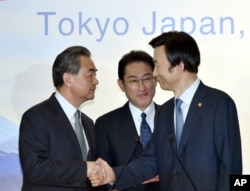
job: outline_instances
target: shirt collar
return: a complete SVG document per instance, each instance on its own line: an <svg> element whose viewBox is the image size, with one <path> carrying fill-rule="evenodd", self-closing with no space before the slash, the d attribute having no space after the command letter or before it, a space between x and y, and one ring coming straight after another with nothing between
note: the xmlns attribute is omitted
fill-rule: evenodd
<svg viewBox="0 0 250 191"><path fill-rule="evenodd" d="M141 111L138 107L134 106L130 101L129 103L129 107L131 111L136 118L141 119L141 113L144 112L147 116L149 118L153 117L154 119L155 110L155 106L154 102L151 102L149 106L143 111Z"/></svg>
<svg viewBox="0 0 250 191"><path fill-rule="evenodd" d="M190 105L193 97L196 91L197 90L200 83L200 79L197 78L192 84L192 85L185 90L181 95L179 98L185 103L189 105Z"/></svg>
<svg viewBox="0 0 250 191"><path fill-rule="evenodd" d="M55 96L62 108L66 115L71 122L72 118L74 118L74 115L77 109L69 102L57 91L55 94Z"/></svg>

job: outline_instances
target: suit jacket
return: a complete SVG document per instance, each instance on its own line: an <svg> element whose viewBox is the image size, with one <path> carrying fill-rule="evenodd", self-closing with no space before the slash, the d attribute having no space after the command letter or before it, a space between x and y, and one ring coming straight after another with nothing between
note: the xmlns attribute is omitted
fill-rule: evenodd
<svg viewBox="0 0 250 191"><path fill-rule="evenodd" d="M122 188L132 186L138 182L145 180L149 177L159 173L160 177L160 189L163 191L194 191L194 188L174 154L176 152L183 165L198 191L229 191L229 174L242 174L242 164L241 141L236 107L234 101L224 92L206 86L201 82L192 100L183 129L182 135L178 151L176 151L171 139L175 135L174 124L174 98L166 102L158 111L156 118L156 124L154 133L152 138L148 145L144 150L142 157L130 163L123 174L117 187ZM120 174L121 166L114 169L116 174Z"/></svg>
<svg viewBox="0 0 250 191"><path fill-rule="evenodd" d="M22 117L20 126L19 145L19 150L20 160L23 172L23 182L22 191L67 191L83 190L83 188L90 188L86 176L87 169L86 162L82 160L81 150L76 136L71 124L54 95L54 93L50 98L35 106L34 106L25 112ZM89 146L88 160L94 160L96 157L96 145L94 126L93 122L89 117L82 113L82 122L87 138Z"/></svg>
<svg viewBox="0 0 250 191"><path fill-rule="evenodd" d="M127 163L128 160L132 154L135 149L135 152L132 157L131 160L138 158L141 154L143 149L141 145L138 141L138 136L128 102L125 105L102 116L97 119L95 124L97 136L97 155L105 160L112 166L116 166ZM159 187L159 182L155 183L151 183L144 185L140 184L135 186L129 190L142 191L157 191ZM155 105L156 109L159 105Z"/></svg>

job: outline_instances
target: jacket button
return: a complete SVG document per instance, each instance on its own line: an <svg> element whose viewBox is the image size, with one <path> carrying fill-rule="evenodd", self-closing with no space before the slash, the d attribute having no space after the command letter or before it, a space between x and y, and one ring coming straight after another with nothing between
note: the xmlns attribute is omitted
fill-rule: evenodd
<svg viewBox="0 0 250 191"><path fill-rule="evenodd" d="M178 175L178 172L177 171L173 171L173 175L176 176Z"/></svg>

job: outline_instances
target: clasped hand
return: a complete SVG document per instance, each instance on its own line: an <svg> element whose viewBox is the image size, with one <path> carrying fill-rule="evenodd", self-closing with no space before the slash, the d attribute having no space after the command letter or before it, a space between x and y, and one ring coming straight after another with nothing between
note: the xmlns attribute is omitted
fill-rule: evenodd
<svg viewBox="0 0 250 191"><path fill-rule="evenodd" d="M112 169L108 164L108 163L100 158L99 158L94 162L88 162L88 170L87 175L93 187L99 186L110 183L114 182L116 178L115 177L114 171Z"/></svg>

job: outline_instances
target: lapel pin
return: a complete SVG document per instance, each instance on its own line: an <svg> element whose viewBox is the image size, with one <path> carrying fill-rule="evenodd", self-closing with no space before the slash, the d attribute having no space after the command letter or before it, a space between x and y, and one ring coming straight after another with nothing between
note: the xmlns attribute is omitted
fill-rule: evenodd
<svg viewBox="0 0 250 191"><path fill-rule="evenodd" d="M202 102L199 102L198 105L198 107L202 107Z"/></svg>

